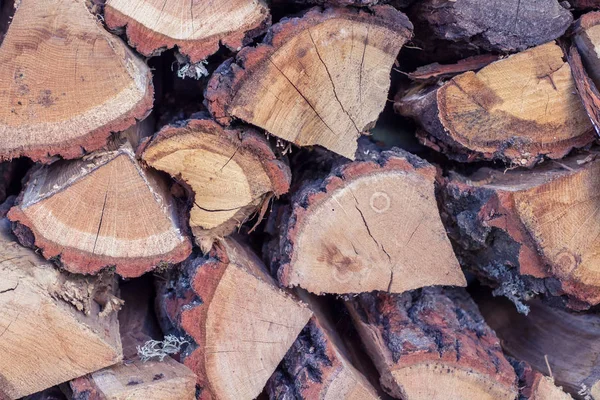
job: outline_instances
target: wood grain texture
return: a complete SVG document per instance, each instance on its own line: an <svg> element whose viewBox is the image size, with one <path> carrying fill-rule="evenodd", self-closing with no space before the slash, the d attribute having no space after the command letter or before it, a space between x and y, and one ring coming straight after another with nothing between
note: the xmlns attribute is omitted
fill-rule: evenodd
<svg viewBox="0 0 600 400"><path fill-rule="evenodd" d="M293 196L291 207L281 222L279 245L272 264L281 283L286 286L299 286L313 293L358 293L379 290L397 293L431 285L466 285L465 279L455 257L441 221L435 198L435 168L425 161L403 150L381 151L370 152L361 159L332 169L326 178L306 183Z"/></svg>
<svg viewBox="0 0 600 400"><path fill-rule="evenodd" d="M116 313L103 311L107 304L100 299L114 299L116 283L107 278L97 279L78 277L57 270L48 262L30 250L20 246L11 234L8 221L3 218L0 222L0 257L3 261L0 265L0 360L0 397L7 399L16 399L119 362L122 356Z"/></svg>
<svg viewBox="0 0 600 400"><path fill-rule="evenodd" d="M280 196L288 191L291 178L291 174L286 162L277 158L264 135L250 128L224 129L211 119L195 119L174 125L166 126L146 144L141 158L152 167L168 173L191 189L193 200L190 212L190 224L197 243L205 252L209 251L214 241L230 234L255 213L274 196Z"/></svg>
<svg viewBox="0 0 600 400"><path fill-rule="evenodd" d="M125 29L129 42L137 51L146 56L159 55L162 51L176 46L180 53L188 57L191 63L200 62L218 50L221 43L231 50L236 51L253 38L264 32L270 23L269 7L261 0L238 0L204 1L184 0L168 5L162 0L108 0L105 7L105 18L107 26L111 29Z"/></svg>
<svg viewBox="0 0 600 400"><path fill-rule="evenodd" d="M490 64L477 72L466 72L453 78L438 89L434 87L424 89L417 87L406 94L396 105L396 110L402 114L416 119L421 127L418 134L425 144L443 152L450 158L464 162L483 160L501 160L514 165L531 166L545 158L562 158L572 149L590 144L594 139L594 133L589 119L576 91L575 83L568 63L563 60L564 55L559 46L552 42L525 51Z"/></svg>
<svg viewBox="0 0 600 400"><path fill-rule="evenodd" d="M108 266L115 266L118 274L127 277L138 276L162 263L176 263L186 258L191 250L191 245L180 224L179 216L170 196L158 178L140 167L130 146L125 145L115 150L96 153L85 159L42 166L32 173L28 185L8 215L11 220L27 227L33 234L35 246L42 249L42 254L47 258L59 258L60 263L69 271L80 273L95 273ZM30 240L21 234L20 239L24 242Z"/></svg>
<svg viewBox="0 0 600 400"><path fill-rule="evenodd" d="M354 158L357 138L374 124L386 103L392 65L402 45L412 36L412 26L404 14L388 6L374 6L369 12L340 8L325 9L313 8L301 17L284 19L271 28L262 44L254 48L244 48L234 60L229 60L218 68L208 85L205 96L208 108L218 122L228 124L234 117L261 127L276 136L301 146L320 145L348 158Z"/></svg>
<svg viewBox="0 0 600 400"><path fill-rule="evenodd" d="M0 97L2 101L0 109L0 160L26 156L38 161L47 161L53 154L68 158L75 158L103 146L111 132L123 130L134 124L136 118L141 118L152 108L153 90L150 69L121 40L107 32L87 9L84 0L22 0L17 3L17 8L5 38L0 47Z"/></svg>
<svg viewBox="0 0 600 400"><path fill-rule="evenodd" d="M260 261L249 249L227 238L221 246L216 244L209 255L190 259L183 264L180 272L160 281L157 298L159 319L164 331L188 335L195 341L183 356L183 363L196 373L201 390L199 399L206 400L215 399L250 400L258 396L269 378L313 313L291 295L278 288Z"/></svg>

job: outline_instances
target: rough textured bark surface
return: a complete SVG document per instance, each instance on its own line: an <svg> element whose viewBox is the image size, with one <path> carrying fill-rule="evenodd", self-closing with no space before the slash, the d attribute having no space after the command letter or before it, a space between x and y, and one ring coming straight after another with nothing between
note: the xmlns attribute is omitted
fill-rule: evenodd
<svg viewBox="0 0 600 400"><path fill-rule="evenodd" d="M318 299L300 292L302 300L308 303L314 315L302 331L267 384L267 392L271 400L308 400L315 399L332 400L343 399L348 400L379 399L376 389L371 385L361 370L358 361L352 359L352 354L336 330L331 317Z"/></svg>
<svg viewBox="0 0 600 400"><path fill-rule="evenodd" d="M235 60L228 60L216 70L207 87L205 95L208 108L218 122L226 124L237 118L261 127L276 136L301 146L320 145L346 157L353 158L357 147L356 141L361 134L372 127L386 104L391 68L400 49L411 36L412 26L404 14L389 6L375 6L367 11L346 8L312 9L301 17L284 19L270 29L262 44L241 50Z"/></svg>
<svg viewBox="0 0 600 400"><path fill-rule="evenodd" d="M537 294L545 294L553 296L568 295L570 308L580 308L600 303L600 277L597 271L599 238L596 211L598 207L598 185L596 177L600 170L600 160L596 152L587 152L528 170L497 171L484 168L467 177L455 175L446 183L442 204L448 221L449 235L454 240L461 264L497 287L496 293L509 297L517 304ZM521 311L526 312L527 308L520 304Z"/></svg>
<svg viewBox="0 0 600 400"><path fill-rule="evenodd" d="M551 42L495 62L476 72L469 72L456 76L440 87L434 86L426 88L417 87L407 93L394 107L401 114L415 118L421 127L417 134L425 144L458 161L499 160L522 166L530 166L545 158L562 158L572 149L590 144L595 138L589 118L578 96L569 65L563 60L564 54L558 45Z"/></svg>
<svg viewBox="0 0 600 400"><path fill-rule="evenodd" d="M0 110L0 160L26 156L35 160L48 161L53 154L68 158L75 158L104 146L111 132L123 130L134 124L136 118L141 118L152 108L153 90L150 69L121 40L107 32L86 7L84 0L67 1L55 0L19 0L9 29L0 47L0 95L4 102Z"/></svg>
<svg viewBox="0 0 600 400"><path fill-rule="evenodd" d="M544 375L538 371L532 369L530 365L525 362L513 360L511 361L519 380L519 400L574 400L571 396L563 391L562 388L556 386L553 378Z"/></svg>
<svg viewBox="0 0 600 400"><path fill-rule="evenodd" d="M333 169L326 178L307 183L294 194L291 206L281 219L278 254L273 255L273 265L280 282L286 286L299 286L313 293L357 293L380 290L398 293L430 285L466 285L465 279L453 252L440 218L435 196L435 168L425 161L403 150L395 149L389 151L366 150L361 156L362 160L348 163Z"/></svg>
<svg viewBox="0 0 600 400"><path fill-rule="evenodd" d="M597 356L600 351L598 326L600 326L600 317L593 313L576 313L554 308L537 300L528 303L531 310L527 316L520 314L510 302L486 297L477 299L482 313L491 327L495 330L505 351L512 356L529 364L538 371L548 371L549 363L555 382L580 399L587 395L596 400L600 399L600 365L597 360Z"/></svg>
<svg viewBox="0 0 600 400"><path fill-rule="evenodd" d="M512 0L500 2L492 2L488 0L426 0L417 2L415 7L411 11L410 16L417 26L425 25L432 34L430 37L420 36L426 40L437 39L454 42L459 42L464 46L475 46L485 51L506 52L521 51L531 47L543 44L562 36L570 25L573 19L571 13L556 0L532 0L524 2L517 0Z"/></svg>
<svg viewBox="0 0 600 400"><path fill-rule="evenodd" d="M449 78L468 71L477 71L491 63L499 60L500 56L493 54L483 54L485 55L474 56L461 60L453 64L443 64L435 63L422 66L407 75L411 80L425 82L432 81L436 81L440 79Z"/></svg>
<svg viewBox="0 0 600 400"><path fill-rule="evenodd" d="M444 400L448 399L479 400L514 400L517 394L516 377L513 369L502 353L498 339L494 333L486 324L473 301L465 291L461 289L427 288L400 295L380 294L362 294L346 301L364 344L380 372L382 386L392 397L410 400Z"/></svg>
<svg viewBox="0 0 600 400"><path fill-rule="evenodd" d="M30 250L22 247L15 242L6 219L1 219L0 224L0 254L3 261L0 267L0 373L0 399L16 399L55 385L76 377L118 362L123 357L118 332L119 327L114 309L120 302L115 298L116 282L109 278L83 278L60 272L49 263Z"/></svg>
<svg viewBox="0 0 600 400"><path fill-rule="evenodd" d="M159 264L180 262L190 254L191 246L189 239L185 236L175 204L159 179L139 165L130 146L124 145L116 150L99 152L80 160L59 162L40 167L31 173L27 186L9 213L9 219L17 223L15 231L21 243L40 248L44 257L54 259L69 271L77 273L95 273L105 267L114 266L120 275L126 277L136 277L154 268Z"/></svg>
<svg viewBox="0 0 600 400"><path fill-rule="evenodd" d="M163 51L177 46L180 53L188 57L191 63L200 62L217 51L220 43L235 51L255 37L264 32L270 23L269 7L261 0L230 0L214 2L202 2L191 0L181 1L167 8L162 0L107 0L104 15L107 26L111 29L125 29L129 42L139 52L146 56L158 55Z"/></svg>
<svg viewBox="0 0 600 400"><path fill-rule="evenodd" d="M197 242L204 252L208 252L216 239L230 234L244 222L266 205L273 196L280 196L288 191L291 178L290 170L286 163L276 157L264 135L250 128L224 129L211 119L194 119L163 128L146 144L141 158L151 166L168 173L191 189L193 197L190 214L190 225Z"/></svg>
<svg viewBox="0 0 600 400"><path fill-rule="evenodd" d="M184 334L194 340L182 355L183 363L197 374L200 388L199 399L254 399L260 394L269 378L313 313L294 297L278 288L258 258L245 247L227 238L221 245L216 245L209 255L190 259L183 263L179 272L158 281L157 310L163 331L180 335Z"/></svg>

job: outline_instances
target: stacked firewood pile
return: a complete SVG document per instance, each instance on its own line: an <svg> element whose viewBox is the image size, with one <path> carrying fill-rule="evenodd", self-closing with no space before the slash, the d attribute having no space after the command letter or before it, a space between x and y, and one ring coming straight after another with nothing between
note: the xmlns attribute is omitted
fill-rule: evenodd
<svg viewBox="0 0 600 400"><path fill-rule="evenodd" d="M61 400L249 400L253 399L550 400L600 399L600 154L596 141L600 128L600 17L597 0L217 0L0 0L0 399Z"/></svg>

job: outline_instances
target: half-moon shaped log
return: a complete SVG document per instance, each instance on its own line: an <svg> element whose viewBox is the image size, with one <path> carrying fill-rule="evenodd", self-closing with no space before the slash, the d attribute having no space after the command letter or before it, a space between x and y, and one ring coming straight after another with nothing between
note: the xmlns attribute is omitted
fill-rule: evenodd
<svg viewBox="0 0 600 400"><path fill-rule="evenodd" d="M210 1L180 0L167 5L164 0L108 0L105 7L105 22L110 29L117 29L125 27L129 43L145 56L159 55L163 50L177 46L179 52L189 57L192 64L201 61L217 51L220 43L235 51L251 38L264 32L270 22L269 8L262 0L228 0Z"/></svg>
<svg viewBox="0 0 600 400"><path fill-rule="evenodd" d="M577 93L569 64L563 60L564 53L556 43L551 42L511 56L488 65L478 72L467 72L453 78L438 89L418 90L412 91L396 104L396 108L402 114L416 118L422 128L418 133L428 145L459 161L491 160L498 159L518 165L530 166L545 158L562 158L572 149L590 144L594 139L592 125Z"/></svg>
<svg viewBox="0 0 600 400"><path fill-rule="evenodd" d="M63 1L59 0L22 0L16 2L17 8L5 38L0 47L0 156L0 160L23 156L42 161L53 155L74 158L103 146L111 132L124 130L135 123L135 119L143 117L152 107L153 89L150 69L118 38L108 33L88 10L84 0Z"/></svg>
<svg viewBox="0 0 600 400"><path fill-rule="evenodd" d="M435 197L435 168L425 161L403 150L396 149L373 156L373 160L351 162L337 168L320 184L308 183L294 197L289 218L282 224L278 264L278 278L284 286L299 286L313 293L359 293L377 290L398 293L431 285L450 285L465 286L466 282L442 223Z"/></svg>
<svg viewBox="0 0 600 400"><path fill-rule="evenodd" d="M412 36L412 26L404 14L389 6L374 6L370 12L336 8L321 11L316 7L300 18L285 19L271 28L263 43L254 48L244 48L235 61L229 60L216 71L208 85L205 95L210 112L221 123L228 123L234 117L256 125L281 138L301 146L320 145L353 160L357 145L357 138L374 124L385 105L390 84L391 68L401 47Z"/></svg>
<svg viewBox="0 0 600 400"><path fill-rule="evenodd" d="M190 213L190 225L197 242L205 252L209 251L215 239L230 234L260 208L261 204L269 200L272 195L279 196L288 191L291 178L290 170L285 163L277 159L264 135L247 128L225 129L211 119L196 119L187 121L183 124L171 125L164 128L147 144L142 156L143 160L154 168L164 171L183 182L193 193L193 202Z"/></svg>
<svg viewBox="0 0 600 400"><path fill-rule="evenodd" d="M153 175L139 166L130 146L126 145L114 151L101 152L78 161L63 161L39 168L32 175L17 204L8 212L9 219L27 227L33 234L35 246L40 248L45 258L56 258L69 271L79 273L95 273L104 267L115 266L117 273L124 277L136 277L152 269L160 263L176 263L185 259L191 251L190 241L182 232L178 214L167 191ZM17 234L22 243L32 242L21 229L17 229Z"/></svg>

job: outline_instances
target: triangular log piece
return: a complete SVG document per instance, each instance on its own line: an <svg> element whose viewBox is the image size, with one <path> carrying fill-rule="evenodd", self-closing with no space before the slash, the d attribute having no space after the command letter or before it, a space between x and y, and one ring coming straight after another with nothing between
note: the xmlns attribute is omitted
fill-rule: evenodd
<svg viewBox="0 0 600 400"><path fill-rule="evenodd" d="M417 131L424 143L458 161L499 160L522 166L531 166L545 157L562 158L573 148L585 146L594 140L594 133L589 119L578 95L569 65L563 59L564 53L556 43L551 42L495 62L476 72L469 72L456 76L440 87L435 86L424 89L417 87L407 93L394 107L401 114L415 118L422 128Z"/></svg>
<svg viewBox="0 0 600 400"><path fill-rule="evenodd" d="M134 124L136 118L141 118L152 108L153 90L150 70L144 62L135 56L120 39L107 32L86 7L84 0L65 1L57 0L20 0L5 38L0 47L0 97L3 101L0 111L0 159L24 156L43 161L56 154L66 158L74 158L103 146L111 132L123 130Z"/></svg>
<svg viewBox="0 0 600 400"><path fill-rule="evenodd" d="M299 286L313 293L358 293L379 290L398 293L426 286L439 285L465 286L466 282L441 221L435 195L436 168L425 161L403 150L394 149L390 151L368 153L371 160L350 162L336 168L324 179L306 183L293 197L291 207L281 221L279 253L274 258L273 266L281 283L288 287Z"/></svg>
<svg viewBox="0 0 600 400"><path fill-rule="evenodd" d="M280 196L288 191L291 178L289 167L283 162L277 159L264 136L252 129L224 129L211 119L196 119L187 121L183 124L171 125L164 128L147 144L142 156L143 160L152 167L166 172L183 183L192 190L193 198L190 214L190 225L197 242L205 252L209 251L215 239L229 235L274 196Z"/></svg>
<svg viewBox="0 0 600 400"><path fill-rule="evenodd" d="M274 371L312 315L310 310L291 295L278 288L258 258L245 247L227 238L222 244L216 244L210 255L190 259L182 264L181 273L158 281L159 289L157 298L159 319L165 333L186 334L194 341L182 356L184 364L197 374L202 400L215 399L250 400L257 397Z"/></svg>
<svg viewBox="0 0 600 400"><path fill-rule="evenodd" d="M517 394L516 377L513 369L502 353L498 339L494 333L485 323L474 302L463 289L426 288L402 295L378 294L363 294L346 301L364 344L380 373L382 387L393 397L408 400L445 400L450 399L473 400L514 400Z"/></svg>
<svg viewBox="0 0 600 400"><path fill-rule="evenodd" d="M572 13L557 0L532 0L524 2L517 0L511 0L500 2L491 2L487 0L424 0L418 2L409 15L422 34L420 39L428 41L439 39L446 42L457 42L464 47L478 48L482 50L505 53L519 51L554 40L563 35L573 20Z"/></svg>
<svg viewBox="0 0 600 400"><path fill-rule="evenodd" d="M235 61L229 60L219 67L208 84L205 96L208 108L219 123L228 123L234 117L261 127L276 136L301 146L320 145L346 157L354 159L358 139L364 131L373 126L386 103L392 66L401 47L412 36L412 26L404 14L389 6L374 6L368 12L335 7L323 11L315 7L301 17L285 19L272 27L261 45L241 50Z"/></svg>
<svg viewBox="0 0 600 400"><path fill-rule="evenodd" d="M600 380L597 372L599 367L597 356L600 351L600 315L593 313L577 313L555 308L536 300L529 301L530 312L527 316L520 314L508 300L490 296L482 297L477 296L477 301L481 312L490 326L497 334L506 353L531 365L534 369L549 374L548 366L557 385L578 398L600 399Z"/></svg>
<svg viewBox="0 0 600 400"><path fill-rule="evenodd" d="M5 218L0 223L0 257L3 261L0 265L0 355L0 399L16 399L119 362L122 356L116 312L110 312L121 303L114 295L116 284L111 278L83 278L60 272L48 262L30 250L19 245L10 232L10 224Z"/></svg>
<svg viewBox="0 0 600 400"><path fill-rule="evenodd" d="M484 54L480 55L469 57L452 64L446 64L434 63L419 67L414 71L406 75L412 80L422 82L436 81L440 79L450 78L461 73L469 71L477 71L493 62L498 61L501 56L494 54Z"/></svg>
<svg viewBox="0 0 600 400"><path fill-rule="evenodd" d="M270 23L269 7L261 0L246 0L208 1L183 0L166 6L164 0L108 0L104 10L106 24L111 29L125 28L129 43L145 56L159 55L162 51L177 46L179 52L187 56L192 63L200 62L218 50L220 43L235 51L255 37L264 32Z"/></svg>
<svg viewBox="0 0 600 400"><path fill-rule="evenodd" d="M78 273L95 273L107 266L115 266L117 273L124 277L138 276L162 263L176 263L185 259L191 252L191 243L182 230L178 213L172 198L157 176L139 166L129 145L125 145L116 150L95 153L81 160L57 162L47 166L41 166L31 174L27 185L14 207L9 212L9 219L19 223L15 231L21 243L38 246L46 258L56 259L67 270Z"/></svg>
<svg viewBox="0 0 600 400"><path fill-rule="evenodd" d="M600 153L586 152L557 162L547 163L532 170L492 170L484 168L467 177L455 175L449 180L443 192L444 215L448 216L449 236L454 239L462 264L496 287L496 293L509 297L526 313L527 307L519 303L538 293L555 296L568 294L570 307L578 309L600 303L600 276L598 272L600 237L598 218L600 183L597 178L600 173Z"/></svg>
<svg viewBox="0 0 600 400"><path fill-rule="evenodd" d="M560 387L556 386L553 378L544 375L538 371L531 368L529 364L523 361L510 360L519 379L519 390L520 400L573 400L573 397L563 391Z"/></svg>
<svg viewBox="0 0 600 400"><path fill-rule="evenodd" d="M301 299L309 304L314 315L302 331L267 384L267 392L271 400L295 399L300 400L326 399L363 400L375 400L379 398L375 388L371 385L360 368L362 366L352 359L352 352L347 348L346 344L335 329L335 324L322 303L317 299L298 290Z"/></svg>
<svg viewBox="0 0 600 400"><path fill-rule="evenodd" d="M73 399L106 400L126 400L130 399L151 400L192 400L196 399L195 393L196 377L188 368L168 356L162 361L153 361L143 362L137 359L95 372L89 375L70 382L70 386L73 393Z"/></svg>

